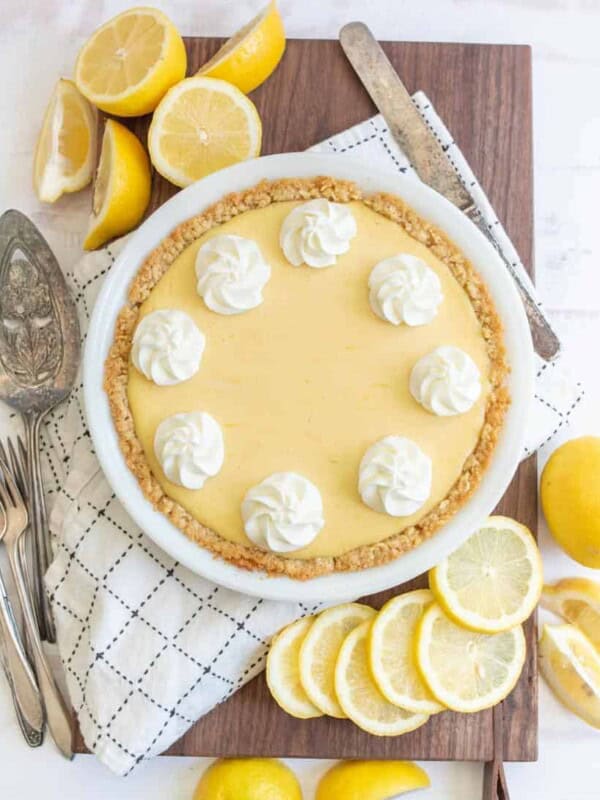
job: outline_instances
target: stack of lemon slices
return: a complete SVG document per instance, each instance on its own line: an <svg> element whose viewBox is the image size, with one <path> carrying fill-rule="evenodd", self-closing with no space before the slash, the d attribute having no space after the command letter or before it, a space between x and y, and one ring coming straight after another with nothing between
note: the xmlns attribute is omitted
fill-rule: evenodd
<svg viewBox="0 0 600 800"><path fill-rule="evenodd" d="M148 154L129 127L113 119L107 123L102 143L93 201L93 209L84 249L94 249L135 227L142 219L151 197L151 164L166 179L182 188L214 171L260 154L263 128L255 104L245 95L264 82L273 73L285 51L285 32L275 0L271 0L265 8L227 42L193 77L185 78L188 64L184 41L171 20L157 8L135 7L116 16L95 31L80 51L75 67L75 81L59 80L46 111L35 156L34 184L39 200L52 203L64 193L78 191L91 182L96 162L97 109L115 116L129 118L153 113L148 135Z"/></svg>
<svg viewBox="0 0 600 800"><path fill-rule="evenodd" d="M347 603L290 624L274 638L267 660L267 680L272 696L283 709L295 717L307 718L325 715L352 720L360 728L377 736L395 736L422 726L432 715L448 709L469 714L492 706L504 699L517 683L527 654L522 624L535 608L542 590L541 559L533 536L525 527L506 517L492 517L461 547L429 573L430 588L409 592L390 599L379 612L359 603Z"/></svg>

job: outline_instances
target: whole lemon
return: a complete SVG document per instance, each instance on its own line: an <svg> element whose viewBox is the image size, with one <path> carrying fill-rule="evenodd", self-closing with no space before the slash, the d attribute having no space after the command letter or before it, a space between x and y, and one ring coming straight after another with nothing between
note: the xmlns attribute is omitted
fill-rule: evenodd
<svg viewBox="0 0 600 800"><path fill-rule="evenodd" d="M560 546L575 560L587 567L600 569L600 437L586 436L566 442L552 454L543 471L541 479L541 499L543 511L551 533Z"/></svg>
<svg viewBox="0 0 600 800"><path fill-rule="evenodd" d="M276 759L222 759L215 762L204 772L196 788L193 800L302 800L301 788L295 776L290 769Z"/></svg>

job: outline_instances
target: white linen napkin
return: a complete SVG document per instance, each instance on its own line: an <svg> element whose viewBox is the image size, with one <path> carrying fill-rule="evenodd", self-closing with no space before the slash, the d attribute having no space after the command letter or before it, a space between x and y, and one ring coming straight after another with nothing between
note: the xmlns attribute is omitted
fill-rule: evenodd
<svg viewBox="0 0 600 800"><path fill-rule="evenodd" d="M314 610L305 605L256 600L219 587L189 572L156 547L134 524L114 496L99 467L86 426L80 383L67 402L49 416L43 445L47 490L52 507L50 525L56 541L56 557L46 577L56 619L59 650L64 664L69 691L87 746L114 772L126 775L145 759L162 752L201 716L234 692L262 669L269 637L290 620ZM564 377L558 364L547 366L539 362L534 413L528 439L528 451L532 451L564 425L581 396L581 386ZM316 146L314 150L357 156L379 168L411 173L411 168L379 115ZM68 277L78 304L84 337L101 281L113 264L122 241L84 257ZM458 148L422 93L414 96L418 108L446 146L464 181L468 184L498 238L510 243Z"/></svg>

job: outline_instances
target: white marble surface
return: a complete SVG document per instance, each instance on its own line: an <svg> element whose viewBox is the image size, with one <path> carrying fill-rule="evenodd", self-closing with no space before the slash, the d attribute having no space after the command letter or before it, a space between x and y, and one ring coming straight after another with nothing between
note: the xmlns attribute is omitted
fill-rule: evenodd
<svg viewBox="0 0 600 800"><path fill-rule="evenodd" d="M585 378L587 395L572 421L568 436L600 432L600 373L596 348L600 337L600 281L597 214L600 185L600 99L599 0L369 0L279 0L289 36L335 37L342 24L357 17L366 21L381 39L528 43L533 44L536 206L536 257L539 291L560 333L574 371ZM64 265L73 263L79 253L90 199L86 192L59 201L51 208L42 208L31 191L31 159L43 107L58 75L69 75L79 47L92 29L113 14L133 4L130 0L2 0L2 24L0 28L0 120L0 212L11 205L24 210L40 225ZM161 757L125 780L113 777L91 757L77 757L71 765L60 758L49 741L36 753L29 751L19 736L3 678L0 682L0 795L1 799L93 800L105 797L184 800L189 797L206 760ZM531 800L587 800L597 797L600 783L599 734L565 712L542 685L540 717L540 760L535 764L510 764L507 768L512 797ZM185 34L228 35L263 5L264 0L166 0L153 3L167 11ZM481 769L477 764L427 764L433 787L423 797L466 800L480 797ZM561 553L543 530L541 539L547 578L586 573ZM300 776L308 800L326 763L290 761Z"/></svg>

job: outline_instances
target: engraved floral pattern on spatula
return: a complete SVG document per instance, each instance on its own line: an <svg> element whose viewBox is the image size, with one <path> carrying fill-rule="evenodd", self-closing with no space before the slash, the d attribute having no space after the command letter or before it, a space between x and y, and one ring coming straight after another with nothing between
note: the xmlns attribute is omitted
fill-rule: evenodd
<svg viewBox="0 0 600 800"><path fill-rule="evenodd" d="M27 249L16 243L4 255L0 271L0 284L2 288L0 299L0 362L15 382L27 386L38 386L54 378L61 366L63 351L60 324L52 291L45 273L40 269Z"/></svg>

